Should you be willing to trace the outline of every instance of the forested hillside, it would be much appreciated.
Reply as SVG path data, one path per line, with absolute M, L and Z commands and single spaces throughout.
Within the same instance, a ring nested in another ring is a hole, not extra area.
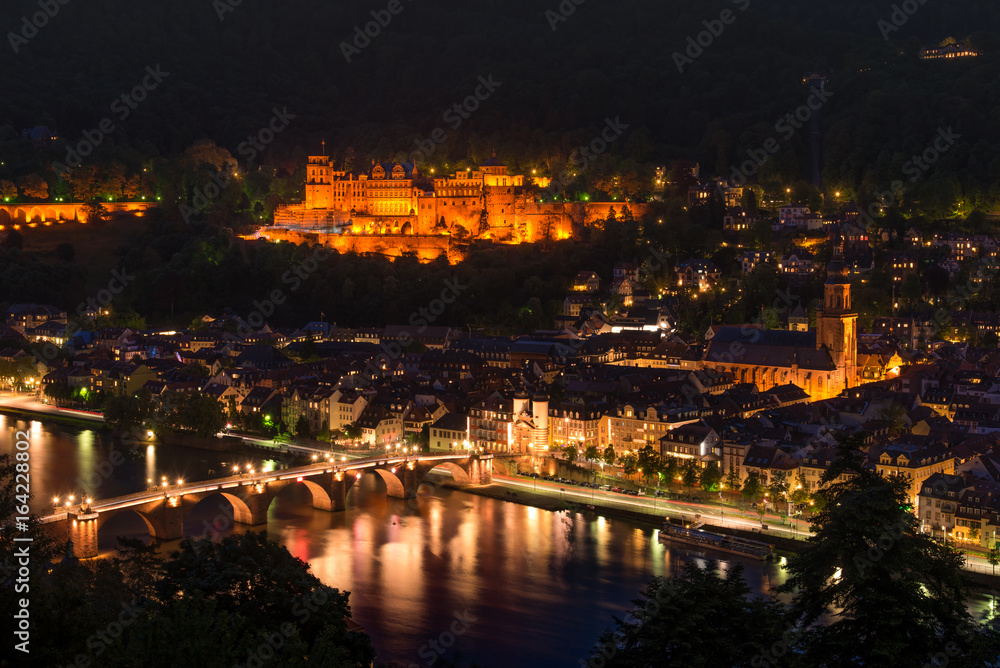
M 987 1 L 942 0 L 925 4 L 897 30 L 884 29 L 893 14 L 892 2 L 804 3 L 798 0 L 652 1 L 585 2 L 564 20 L 554 20 L 560 4 L 525 0 L 462 2 L 451 0 L 403 1 L 401 12 L 348 63 L 342 45 L 385 4 L 366 2 L 181 0 L 163 4 L 96 0 L 68 3 L 31 39 L 0 50 L 5 94 L 0 99 L 0 178 L 12 179 L 65 158 L 65 145 L 43 149 L 15 140 L 22 129 L 46 124 L 74 144 L 108 115 L 111 102 L 140 82 L 148 64 L 170 73 L 100 147 L 98 160 L 114 158 L 134 169 L 151 157 L 177 155 L 198 139 L 209 138 L 238 157 L 240 143 L 266 125 L 276 107 L 297 116 L 255 162 L 293 172 L 324 138 L 340 162 L 353 147 L 356 167 L 414 149 L 413 141 L 442 126 L 449 136 L 429 160 L 436 165 L 487 158 L 493 148 L 512 165 L 555 170 L 567 163 L 575 146 L 590 140 L 608 117 L 620 117 L 630 130 L 609 152 L 616 166 L 646 174 L 649 166 L 683 158 L 699 161 L 707 172 L 724 175 L 774 133 L 775 122 L 804 103 L 808 93 L 801 79 L 813 70 L 826 74 L 833 95 L 823 109 L 827 184 L 843 191 L 885 189 L 912 154 L 922 151 L 941 127 L 951 127 L 963 137 L 921 185 L 936 189 L 929 203 L 944 214 L 957 198 L 989 209 L 1000 172 L 997 114 L 999 6 Z M 808 178 L 808 132 L 781 141 L 781 152 L 760 170 L 763 181 Z M 456 131 L 441 119 L 444 111 L 474 92 L 479 77 L 492 74 L 501 85 Z M 920 62 L 916 52 L 951 37 L 986 51 L 985 57 L 961 62 Z M 680 73 L 674 56 L 725 9 L 736 19 Z M 0 26 L 19 31 L 22 16 L 38 11 L 37 1 L 4 2 Z

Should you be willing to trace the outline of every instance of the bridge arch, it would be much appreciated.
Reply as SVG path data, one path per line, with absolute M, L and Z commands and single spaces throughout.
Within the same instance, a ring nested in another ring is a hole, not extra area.
M 184 495 L 184 522 L 190 521 L 195 509 L 200 505 L 212 498 L 220 497 L 229 503 L 232 509 L 232 518 L 234 522 L 253 525 L 255 519 L 249 505 L 241 498 L 234 494 L 222 491 L 214 491 L 191 495 Z M 228 521 L 228 517 L 224 513 L 224 509 L 220 504 L 216 517 L 209 520 L 214 526 L 219 519 Z
M 427 474 L 436 469 L 443 468 L 451 473 L 456 483 L 464 485 L 469 484 L 473 482 L 466 469 L 454 462 L 447 461 L 437 463 L 433 466 L 424 470 L 421 479 L 425 478 Z
M 148 532 L 151 537 L 163 537 L 165 533 L 163 524 L 155 517 L 134 507 L 130 508 L 126 507 L 113 511 L 100 513 L 96 523 L 96 532 L 95 539 L 99 536 L 101 529 L 111 520 L 117 517 L 135 515 L 142 519 L 147 528 Z
M 0 225 L 5 226 L 10 225 L 12 220 L 11 215 L 7 209 L 3 207 L 0 207 Z
M 386 485 L 387 496 L 401 498 L 405 496 L 405 491 L 403 483 L 397 475 L 391 470 L 380 468 L 375 468 L 370 470 L 380 476 Z
M 27 212 L 23 209 L 19 208 L 15 208 L 13 215 L 13 222 L 16 223 L 23 224 L 27 222 Z
M 351 476 L 357 481 L 366 474 L 371 473 L 376 474 L 385 483 L 387 496 L 392 497 L 401 498 L 405 497 L 405 491 L 403 483 L 391 469 L 387 469 L 375 467 L 355 470 L 348 473 L 346 477 Z M 357 486 L 352 484 L 345 490 L 348 493 Z
M 288 484 L 281 484 L 280 487 L 271 482 L 268 486 L 272 493 L 267 504 L 266 512 L 269 512 L 271 507 L 276 499 L 283 494 L 286 490 L 295 488 L 299 484 L 303 485 L 311 494 L 313 507 L 324 510 L 333 510 L 334 504 L 330 491 L 317 482 L 308 478 L 304 478 L 300 481 L 296 480 L 288 481 Z
M 512 470 L 516 473 L 516 467 L 517 465 L 516 460 L 505 461 L 495 457 L 492 464 L 494 470 L 503 475 L 510 475 Z M 513 463 L 513 469 L 511 466 Z

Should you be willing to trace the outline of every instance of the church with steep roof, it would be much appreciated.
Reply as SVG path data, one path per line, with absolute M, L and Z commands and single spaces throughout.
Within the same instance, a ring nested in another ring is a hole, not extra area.
M 804 328 L 799 312 L 793 331 L 767 330 L 755 325 L 727 326 L 714 329 L 702 360 L 703 368 L 732 373 L 736 383 L 754 383 L 762 393 L 780 385 L 794 384 L 806 391 L 814 401 L 838 396 L 842 391 L 857 386 L 857 314 L 851 310 L 851 287 L 846 266 L 838 253 L 827 267 L 827 280 L 824 287 L 824 304 L 817 314 L 817 327 L 812 330 Z

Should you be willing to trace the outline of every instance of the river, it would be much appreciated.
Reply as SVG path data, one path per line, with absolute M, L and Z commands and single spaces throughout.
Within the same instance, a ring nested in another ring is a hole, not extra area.
M 650 576 L 673 574 L 698 555 L 659 543 L 652 529 L 637 522 L 599 517 L 593 513 L 552 512 L 430 485 L 422 489 L 419 503 L 387 498 L 382 480 L 373 474 L 364 476 L 347 497 L 348 510 L 337 513 L 312 510 L 306 488 L 292 485 L 276 498 L 269 512 L 268 534 L 310 565 L 313 573 L 326 584 L 350 592 L 352 617 L 368 631 L 380 660 L 424 667 L 436 656 L 433 644 L 444 649 L 443 660 L 494 668 L 578 666 L 615 616 L 623 616 Z M 148 480 L 205 479 L 239 465 L 269 466 L 276 463 L 208 452 L 147 446 L 124 458 L 115 453 L 108 435 L 35 422 L 27 423 L 0 414 L 1 452 L 12 452 L 13 429 L 29 429 L 34 511 L 49 513 L 53 498 L 82 490 L 103 498 L 144 490 Z M 111 553 L 117 536 L 145 537 L 145 525 L 137 515 L 122 514 L 109 521 L 100 532 L 101 553 Z M 754 591 L 765 592 L 785 580 L 780 565 L 743 561 L 747 580 Z M 209 497 L 196 506 L 184 532 L 198 536 L 229 505 L 219 497 Z M 982 613 L 989 600 L 983 595 L 969 602 L 974 613 Z M 177 542 L 164 544 L 165 552 L 176 548 Z M 111 471 L 105 476 L 92 474 L 101 469 Z M 725 569 L 740 560 L 725 560 Z

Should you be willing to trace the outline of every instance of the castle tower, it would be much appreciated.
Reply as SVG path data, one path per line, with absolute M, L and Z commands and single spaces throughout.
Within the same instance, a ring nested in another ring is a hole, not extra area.
M 834 361 L 838 375 L 831 379 L 829 395 L 834 396 L 844 389 L 855 387 L 857 380 L 857 313 L 851 311 L 851 288 L 847 270 L 838 251 L 828 266 L 827 272 L 828 277 L 824 287 L 824 306 L 817 316 L 817 333 L 816 342 L 817 348 L 826 347 Z
M 512 230 L 516 221 L 515 213 L 518 194 L 523 186 L 523 175 L 509 175 L 506 165 L 496 157 L 495 153 L 479 168 L 482 175 L 483 208 L 485 213 L 485 227 L 505 230 L 500 234 L 505 234 Z
M 309 156 L 308 159 L 305 192 L 305 208 L 310 209 L 326 209 L 332 206 L 332 182 L 333 178 L 332 167 L 327 156 L 321 156 Z

